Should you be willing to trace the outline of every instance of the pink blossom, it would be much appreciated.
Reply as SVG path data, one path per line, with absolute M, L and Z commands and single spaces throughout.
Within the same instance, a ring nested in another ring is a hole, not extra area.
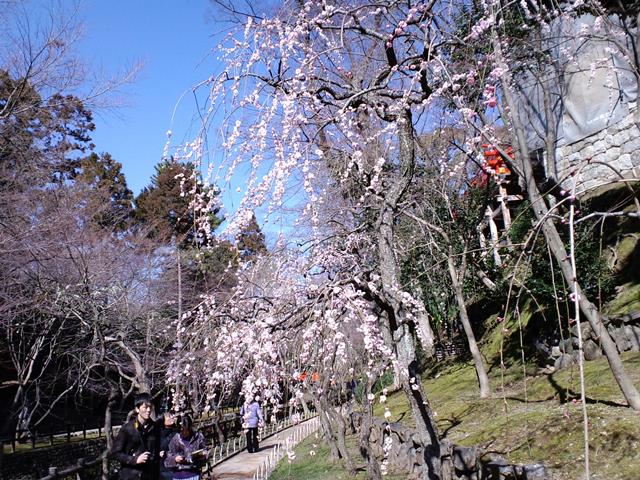
M 489 98 L 483 102 L 485 105 L 491 108 L 493 108 L 497 106 L 497 98 L 495 97 L 491 97 Z

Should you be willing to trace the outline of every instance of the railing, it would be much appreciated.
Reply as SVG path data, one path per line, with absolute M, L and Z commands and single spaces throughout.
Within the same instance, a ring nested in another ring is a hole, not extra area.
M 447 358 L 455 358 L 463 355 L 468 352 L 468 348 L 467 344 L 465 340 L 461 338 L 457 338 L 453 340 L 437 342 L 434 346 L 435 348 L 435 356 L 437 361 L 441 361 Z
M 211 451 L 204 471 L 207 472 L 216 465 L 234 455 L 242 450 L 246 447 L 246 437 L 243 435 L 237 435 L 214 447 Z M 50 467 L 48 475 L 39 479 L 41 480 L 56 480 L 71 476 L 75 476 L 80 479 L 87 469 L 95 467 L 102 462 L 104 455 L 89 461 L 82 458 L 78 460 L 76 465 L 62 469 L 55 467 Z M 314 414 L 298 416 L 298 420 L 289 417 L 274 423 L 268 424 L 259 431 L 260 439 L 266 438 L 287 428 L 293 425 L 311 418 Z M 226 413 L 222 420 L 218 419 L 217 423 L 226 422 L 236 422 L 235 413 Z M 209 427 L 216 423 L 216 419 L 205 419 L 197 423 L 202 428 Z M 113 427 L 116 431 L 121 427 Z M 85 429 L 87 434 L 91 431 Z
M 38 443 L 42 446 L 53 446 L 57 439 L 65 439 L 65 443 L 70 443 L 72 440 L 80 437 L 85 440 L 89 437 L 103 438 L 104 434 L 104 426 L 99 422 L 90 425 L 83 421 L 81 426 L 69 423 L 65 425 L 64 429 L 51 430 L 46 432 L 41 432 L 36 429 L 30 430 L 17 430 L 9 437 L 0 438 L 0 452 L 4 452 L 6 443 L 10 445 L 10 453 L 16 453 L 18 443 L 30 444 L 31 448 L 35 449 Z M 112 431 L 116 433 L 121 426 L 112 426 Z M 21 442 L 20 437 L 27 437 L 27 441 Z
M 82 458 L 78 459 L 75 466 L 66 468 L 60 471 L 57 467 L 50 467 L 47 476 L 41 478 L 40 480 L 58 480 L 75 475 L 78 480 L 85 478 L 82 474 L 86 469 L 94 467 L 102 463 L 103 458 L 102 456 L 90 461 L 86 461 Z
M 15 430 L 11 436 L 0 438 L 0 452 L 4 452 L 5 446 L 9 444 L 10 453 L 16 453 L 18 444 L 29 444 L 33 450 L 37 444 L 43 447 L 52 446 L 60 439 L 65 439 L 65 443 L 70 443 L 74 439 L 81 439 L 85 440 L 89 437 L 100 438 L 104 437 L 104 422 L 99 420 L 97 422 L 67 423 L 64 428 L 52 429 L 45 431 L 40 431 L 37 429 L 21 429 Z M 216 423 L 220 424 L 232 421 L 239 408 L 232 406 L 228 407 L 221 407 L 219 411 L 223 418 L 217 421 L 210 416 L 196 423 L 205 426 L 210 426 Z M 121 425 L 112 426 L 113 435 L 117 433 Z M 118 419 L 120 423 L 125 423 L 126 419 L 125 414 Z M 21 438 L 27 438 L 27 441 L 21 441 Z
M 267 480 L 269 476 L 283 457 L 293 451 L 293 448 L 312 433 L 316 431 L 320 425 L 319 419 L 315 416 L 305 423 L 302 423 L 309 418 L 301 420 L 299 425 L 292 431 L 290 435 L 286 437 L 284 442 L 278 442 L 272 450 L 267 458 L 259 465 L 257 470 L 253 477 L 253 480 Z
M 229 458 L 242 450 L 246 447 L 246 437 L 241 435 L 230 439 L 223 444 L 215 447 L 210 453 L 208 461 L 208 468 L 212 468 L 216 465 Z M 259 430 L 259 442 L 263 439 L 271 436 L 285 429 L 314 417 L 315 413 L 299 415 L 296 417 L 289 417 L 271 424 L 267 424 Z

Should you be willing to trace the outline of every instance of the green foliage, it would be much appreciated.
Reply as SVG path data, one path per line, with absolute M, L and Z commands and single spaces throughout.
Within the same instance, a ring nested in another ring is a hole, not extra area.
M 43 187 L 53 182 L 61 182 L 72 176 L 77 166 L 77 156 L 92 148 L 90 133 L 95 129 L 91 113 L 76 96 L 56 94 L 44 100 L 39 93 L 27 80 L 12 78 L 6 70 L 0 69 L 0 186 L 4 193 L 8 190 L 23 191 L 30 188 Z
M 614 279 L 600 251 L 600 239 L 598 231 L 585 222 L 575 225 L 575 248 L 577 276 L 583 289 L 589 297 L 594 299 L 607 298 L 612 294 L 614 286 Z M 558 299 L 562 302 L 567 301 L 567 288 L 563 283 L 562 273 L 554 260 L 552 265 L 544 237 L 540 234 L 534 238 L 532 245 L 528 246 L 530 253 L 525 281 L 529 292 L 542 304 L 551 305 Z M 527 239 L 532 227 L 533 213 L 528 203 L 523 203 L 518 211 L 509 233 L 512 243 L 521 243 Z M 569 251 L 568 227 L 558 229 L 565 244 L 565 250 Z
M 205 248 L 195 247 L 181 250 L 181 256 L 184 275 L 183 282 L 187 283 L 199 298 L 201 293 L 215 291 L 228 291 L 235 283 L 235 277 L 234 273 L 237 266 L 237 251 L 230 242 L 214 239 Z
M 89 200 L 91 210 L 96 212 L 93 220 L 102 227 L 108 227 L 120 231 L 125 230 L 128 226 L 130 218 L 133 213 L 133 194 L 128 188 L 121 164 L 113 159 L 110 154 L 106 153 L 99 155 L 92 153 L 80 160 L 80 171 L 76 177 L 76 182 L 83 184 L 93 190 L 93 195 Z
M 217 192 L 211 191 L 211 187 L 205 187 L 201 184 L 199 172 L 195 172 L 195 166 L 190 163 L 183 164 L 170 160 L 165 160 L 156 165 L 156 171 L 151 180 L 151 184 L 144 189 L 135 200 L 136 209 L 135 214 L 136 223 L 140 226 L 145 228 L 147 236 L 163 243 L 169 243 L 173 238 L 181 248 L 187 248 L 191 246 L 205 246 L 212 240 L 211 235 L 196 228 L 196 218 L 190 206 L 193 195 L 182 192 L 192 192 L 203 197 L 215 196 Z M 212 231 L 221 223 L 222 219 L 217 216 L 219 208 L 212 208 L 208 213 Z
M 413 239 L 411 246 L 401 260 L 401 279 L 406 289 L 420 295 L 424 305 L 431 318 L 433 328 L 440 333 L 448 331 L 457 318 L 458 310 L 446 257 L 452 255 L 457 269 L 466 261 L 466 274 L 462 281 L 466 297 L 476 295 L 481 286 L 469 272 L 473 269 L 479 247 L 477 236 L 477 227 L 484 214 L 488 201 L 495 193 L 493 186 L 477 188 L 464 184 L 450 183 L 440 184 L 438 173 L 425 170 L 420 180 L 423 184 L 421 203 L 425 206 L 417 211 L 425 221 L 443 230 L 448 240 L 435 229 L 429 229 L 431 234 L 423 239 Z M 409 238 L 417 234 L 415 222 L 408 221 L 402 233 Z M 447 200 L 445 200 L 438 188 L 446 188 Z
M 250 261 L 262 254 L 266 253 L 267 249 L 265 241 L 265 237 L 260 228 L 256 220 L 255 214 L 252 214 L 250 221 L 241 231 L 237 238 L 237 247 L 241 261 Z

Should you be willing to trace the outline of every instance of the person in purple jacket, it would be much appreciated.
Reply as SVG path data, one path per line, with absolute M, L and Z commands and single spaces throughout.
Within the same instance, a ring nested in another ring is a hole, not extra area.
M 180 422 L 180 433 L 174 435 L 169 443 L 169 450 L 165 462 L 166 467 L 170 469 L 173 473 L 173 479 L 190 480 L 199 480 L 202 467 L 206 461 L 208 453 L 206 441 L 202 433 L 195 431 L 193 427 L 193 420 L 188 415 L 184 415 Z
M 250 453 L 255 453 L 259 451 L 258 438 L 258 428 L 262 426 L 264 422 L 262 410 L 259 402 L 260 398 L 257 394 L 250 403 L 246 403 L 242 407 L 240 411 L 243 426 L 246 430 L 247 446 L 247 451 Z

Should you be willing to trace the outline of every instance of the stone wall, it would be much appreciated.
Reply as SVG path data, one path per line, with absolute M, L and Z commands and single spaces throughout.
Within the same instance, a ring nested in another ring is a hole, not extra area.
M 640 351 L 640 311 L 613 318 L 603 317 L 603 321 L 619 352 L 631 351 L 636 352 Z M 571 329 L 571 336 L 563 341 L 560 345 L 552 348 L 551 355 L 554 361 L 554 366 L 556 370 L 566 367 L 576 362 L 578 358 L 578 328 L 575 324 Z M 584 356 L 586 360 L 592 360 L 602 356 L 597 334 L 592 329 L 589 323 L 585 321 L 580 323 L 583 345 Z
M 502 458 L 492 454 L 484 454 L 480 449 L 457 446 L 444 441 L 441 445 L 442 451 L 441 459 L 443 467 L 443 479 L 460 480 L 546 480 L 550 478 L 545 467 L 541 464 L 527 465 L 517 465 L 511 464 Z M 415 431 L 398 423 L 388 423 L 378 419 L 374 419 L 369 439 L 373 455 L 380 461 L 386 460 L 391 468 L 407 474 L 407 480 L 419 479 L 425 466 L 424 446 Z M 361 419 L 360 414 L 352 414 L 354 426 L 359 426 Z M 385 442 L 387 442 L 387 451 L 385 452 Z
M 587 138 L 575 143 L 559 147 L 556 152 L 557 166 L 557 172 L 547 172 L 551 176 L 557 173 L 557 177 L 565 190 L 570 191 L 572 187 L 572 179 L 571 172 L 576 171 L 577 194 L 581 194 L 598 186 L 620 178 L 608 165 L 614 167 L 626 178 L 640 178 L 640 132 L 634 121 L 635 109 L 632 109 L 630 114 L 619 122 Z

